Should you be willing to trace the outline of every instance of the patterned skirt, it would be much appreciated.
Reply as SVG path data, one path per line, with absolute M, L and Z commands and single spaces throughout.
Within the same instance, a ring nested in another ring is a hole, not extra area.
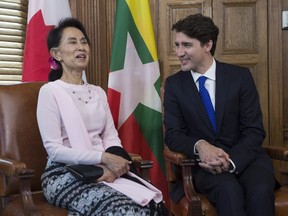
M 49 203 L 55 206 L 68 209 L 69 215 L 78 216 L 120 216 L 124 215 L 135 216 L 156 216 L 167 215 L 167 211 L 162 203 L 157 204 L 153 201 L 144 207 L 136 203 L 131 199 L 125 195 L 102 183 L 84 182 L 75 178 L 70 172 L 66 170 L 64 164 L 48 160 L 48 162 L 44 173 L 41 178 L 43 191 L 45 196 Z

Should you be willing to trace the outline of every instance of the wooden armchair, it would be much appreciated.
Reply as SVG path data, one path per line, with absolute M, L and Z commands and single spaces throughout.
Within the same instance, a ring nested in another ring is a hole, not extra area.
M 47 155 L 42 143 L 36 118 L 36 109 L 39 89 L 44 83 L 23 83 L 19 84 L 6 86 L 0 86 L 0 196 L 1 200 L 0 211 L 0 215 L 5 216 L 26 216 L 31 215 L 36 216 L 40 215 L 55 216 L 63 215 L 67 216 L 68 212 L 64 209 L 58 208 L 51 205 L 47 202 L 41 190 L 41 186 L 40 177 L 44 170 L 47 159 Z M 145 161 L 138 155 L 134 154 L 130 154 L 136 166 L 144 178 L 148 179 L 148 169 L 152 167 L 152 161 Z
M 167 180 L 170 185 L 174 183 L 178 179 L 182 179 L 184 185 L 185 195 L 177 204 L 170 200 L 170 211 L 172 215 L 179 216 L 217 216 L 215 209 L 209 202 L 207 198 L 203 195 L 197 193 L 194 188 L 192 180 L 192 169 L 195 164 L 195 159 L 189 159 L 182 154 L 175 152 L 170 151 L 166 145 L 164 151 L 164 156 L 166 164 Z M 288 209 L 288 171 L 285 167 L 285 163 L 287 163 L 288 159 L 288 149 L 276 147 L 264 147 L 269 155 L 273 160 L 277 160 L 282 161 L 282 165 L 280 169 L 274 171 L 278 172 L 276 176 L 279 176 L 278 180 L 281 184 L 281 188 L 275 191 L 275 203 L 276 211 L 275 216 L 283 216 L 287 215 Z

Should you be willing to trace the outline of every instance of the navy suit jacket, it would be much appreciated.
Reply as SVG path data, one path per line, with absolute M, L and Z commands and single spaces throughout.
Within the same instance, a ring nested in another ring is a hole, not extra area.
M 261 147 L 265 137 L 265 133 L 262 122 L 262 116 L 257 89 L 252 76 L 248 68 L 237 66 L 216 61 L 216 79 L 215 106 L 217 130 L 215 135 L 213 129 L 190 71 L 181 71 L 167 78 L 165 82 L 164 101 L 164 112 L 165 142 L 169 149 L 182 153 L 190 157 L 194 157 L 194 145 L 198 140 L 203 139 L 227 152 L 234 163 L 236 167 L 235 173 L 240 173 L 249 165 L 262 166 L 273 172 L 273 167 L 271 161 L 266 153 Z M 175 184 L 171 194 L 173 200 L 178 201 L 184 194 L 183 186 L 181 182 Z

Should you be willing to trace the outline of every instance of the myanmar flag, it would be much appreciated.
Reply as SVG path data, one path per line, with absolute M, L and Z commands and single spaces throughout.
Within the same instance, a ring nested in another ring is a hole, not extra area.
M 162 191 L 166 204 L 168 201 L 167 185 L 165 175 L 165 167 L 163 153 L 162 121 L 160 91 L 161 83 L 158 59 L 157 54 L 148 0 L 117 0 L 115 24 L 108 87 L 108 99 L 114 121 L 124 148 L 129 152 L 138 153 L 142 158 L 152 160 L 154 164 L 151 170 L 151 182 Z

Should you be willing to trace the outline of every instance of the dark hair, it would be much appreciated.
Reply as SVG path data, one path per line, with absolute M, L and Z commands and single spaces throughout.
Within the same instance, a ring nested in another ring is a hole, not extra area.
M 219 33 L 219 29 L 218 28 L 214 23 L 212 19 L 201 14 L 193 14 L 195 15 L 190 15 L 183 19 L 179 21 L 172 25 L 172 30 L 174 30 L 177 32 L 181 32 L 192 38 L 199 40 L 202 46 L 211 40 L 212 40 L 213 44 L 211 49 L 210 51 L 212 55 L 213 56 L 215 52 L 217 39 Z
M 78 29 L 82 32 L 86 39 L 89 45 L 90 45 L 90 41 L 86 31 L 83 25 L 80 21 L 75 18 L 65 18 L 60 21 L 59 24 L 48 33 L 47 42 L 48 51 L 49 51 L 53 48 L 55 48 L 59 47 L 62 36 L 63 30 L 68 27 L 73 27 Z M 61 77 L 63 73 L 63 69 L 61 63 L 55 59 L 56 62 L 58 66 L 58 70 L 51 69 L 48 78 L 49 81 L 54 81 L 61 78 Z

